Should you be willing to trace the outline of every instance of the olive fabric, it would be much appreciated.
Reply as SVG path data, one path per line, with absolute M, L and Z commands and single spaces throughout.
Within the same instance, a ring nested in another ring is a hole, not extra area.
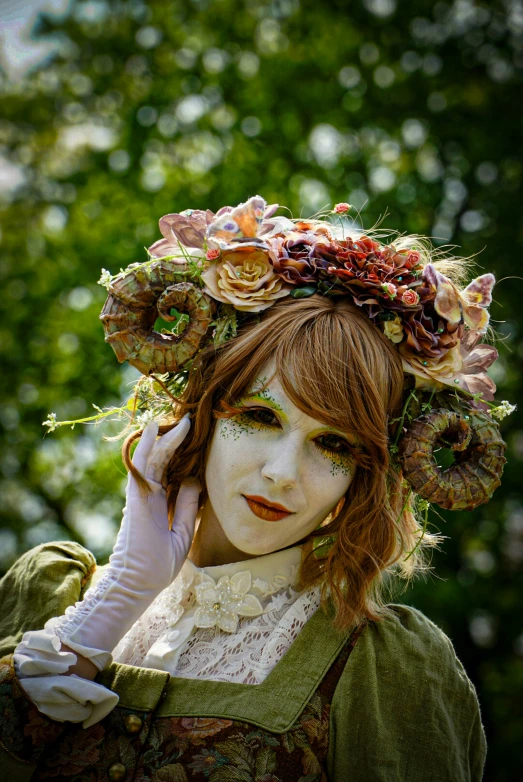
M 169 677 L 168 673 L 112 663 L 96 680 L 118 693 L 121 702 L 111 715 L 90 729 L 60 724 L 36 712 L 15 680 L 9 660 L 4 661 L 4 677 L 0 685 L 0 769 L 9 770 L 12 782 L 58 776 L 46 762 L 67 732 L 71 754 L 86 758 L 90 752 L 108 758 L 104 774 L 118 762 L 125 767 L 126 781 L 195 780 L 256 780 L 257 759 L 251 759 L 253 742 L 263 742 L 263 758 L 278 757 L 278 751 L 314 729 L 325 743 L 324 767 L 315 767 L 310 752 L 304 750 L 312 765 L 298 778 L 312 780 L 387 782 L 477 782 L 481 780 L 486 748 L 476 694 L 447 637 L 418 610 L 394 604 L 385 619 L 342 634 L 334 629 L 330 618 L 320 610 L 311 618 L 284 657 L 261 685 L 246 685 Z M 25 630 L 36 629 L 79 599 L 93 570 L 93 555 L 74 543 L 42 545 L 22 557 L 0 583 L 0 607 L 8 606 L 10 614 L 2 617 L 0 626 L 7 639 L 0 646 L 3 653 L 11 652 Z M 313 712 L 326 679 L 352 638 L 356 638 L 329 698 L 321 707 L 321 718 Z M 202 742 L 205 731 L 211 731 L 189 765 L 183 766 L 180 740 Z M 141 742 L 124 727 L 130 715 L 139 717 L 146 731 Z M 161 735 L 171 749 L 171 756 L 159 748 L 152 752 L 149 737 Z M 267 778 L 275 782 L 289 778 L 274 765 L 266 768 Z M 229 733 L 233 722 L 249 727 L 247 732 L 237 732 L 236 746 Z M 104 737 L 105 725 L 111 725 L 111 739 Z M 98 737 L 94 746 L 85 741 L 95 733 Z M 220 731 L 228 731 L 220 744 Z
M 25 631 L 41 629 L 50 618 L 62 615 L 67 607 L 81 598 L 89 584 L 96 567 L 96 560 L 90 552 L 75 542 L 64 542 L 43 544 L 23 554 L 0 581 L 0 657 L 12 652 L 21 640 Z

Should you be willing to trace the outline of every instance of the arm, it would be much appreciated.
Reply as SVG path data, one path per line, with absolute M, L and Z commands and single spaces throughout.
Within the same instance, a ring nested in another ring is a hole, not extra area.
M 123 522 L 107 570 L 98 584 L 86 593 L 84 600 L 67 609 L 64 616 L 48 620 L 43 631 L 25 635 L 15 654 L 17 672 L 26 692 L 42 712 L 58 720 L 83 721 L 85 728 L 101 719 L 116 705 L 117 697 L 91 679 L 111 661 L 111 653 L 119 641 L 155 598 L 175 578 L 184 562 L 191 544 L 198 505 L 199 486 L 194 482 L 182 485 L 177 499 L 172 532 L 168 527 L 166 496 L 161 481 L 164 469 L 173 451 L 185 437 L 191 423 L 185 417 L 176 427 L 157 441 L 157 426 L 154 422 L 146 428 L 134 454 L 134 464 L 149 482 L 152 491 L 144 498 L 133 476 L 129 475 Z

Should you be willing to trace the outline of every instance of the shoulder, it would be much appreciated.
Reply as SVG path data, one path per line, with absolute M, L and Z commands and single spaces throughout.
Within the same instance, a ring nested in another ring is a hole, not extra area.
M 481 779 L 485 750 L 485 741 L 476 692 L 455 652 L 449 637 L 420 611 L 408 606 L 394 604 L 387 607 L 387 613 L 380 621 L 367 623 L 348 660 L 334 697 L 332 713 L 334 733 L 341 742 L 351 736 L 356 738 L 353 772 L 364 773 L 366 760 L 365 756 L 372 746 L 380 746 L 375 760 L 388 772 L 382 776 L 375 770 L 366 769 L 367 779 L 386 780 L 436 780 L 457 782 Z M 339 768 L 342 756 L 332 757 L 332 762 Z M 435 767 L 439 769 L 439 776 L 433 776 Z
M 0 620 L 0 656 L 10 653 L 15 647 L 26 630 L 41 629 L 49 618 L 63 614 L 66 608 L 80 599 L 90 582 L 96 567 L 96 561 L 92 553 L 76 542 L 66 541 L 41 544 L 22 555 L 0 581 L 0 603 L 2 607 L 2 616 Z
M 439 627 L 420 611 L 412 607 L 398 604 L 387 605 L 387 614 L 379 622 L 371 622 L 365 630 L 365 635 L 368 645 L 376 649 L 382 658 L 392 657 L 398 664 L 398 655 L 400 654 L 407 667 L 434 666 L 438 669 L 448 666 L 452 667 L 457 659 L 450 639 Z
M 387 614 L 379 621 L 369 623 L 362 633 L 354 651 L 353 665 L 355 669 L 362 666 L 368 672 L 371 666 L 382 684 L 390 683 L 407 703 L 412 694 L 413 702 L 420 703 L 424 700 L 443 697 L 450 706 L 465 702 L 472 706 L 477 703 L 475 690 L 455 652 L 452 642 L 440 628 L 419 610 L 405 605 L 393 604 L 387 607 Z M 420 694 L 420 687 L 426 695 Z
M 10 580 L 20 578 L 26 579 L 30 576 L 45 574 L 50 575 L 49 568 L 63 570 L 71 567 L 83 571 L 87 575 L 91 575 L 96 566 L 96 561 L 92 553 L 78 543 L 71 541 L 60 541 L 41 544 L 22 554 L 4 577 Z

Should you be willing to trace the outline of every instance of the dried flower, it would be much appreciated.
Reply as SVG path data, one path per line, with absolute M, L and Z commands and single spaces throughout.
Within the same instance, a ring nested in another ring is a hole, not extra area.
M 346 213 L 352 208 L 350 204 L 346 202 L 341 202 L 337 204 L 336 204 L 333 209 L 333 213 L 341 214 L 345 214 Z
M 275 271 L 279 276 L 289 284 L 298 285 L 306 284 L 315 280 L 316 265 L 313 255 L 314 248 L 319 238 L 313 231 L 293 231 L 281 236 L 276 236 L 268 240 L 270 258 Z
M 508 401 L 504 400 L 496 407 L 490 408 L 491 415 L 499 420 L 502 420 L 513 412 L 517 409 L 517 405 L 511 405 Z
M 221 253 L 219 249 L 215 248 L 210 248 L 212 249 L 208 249 L 205 256 L 207 261 L 213 261 L 217 259 L 220 255 Z
M 396 344 L 402 341 L 404 334 L 402 324 L 400 318 L 396 315 L 393 320 L 389 320 L 385 321 L 383 325 L 384 329 L 384 333 L 387 338 L 391 341 Z
M 224 251 L 219 261 L 211 265 L 202 275 L 206 292 L 216 300 L 233 305 L 235 309 L 247 312 L 259 312 L 268 308 L 278 299 L 288 295 L 291 289 L 274 271 L 266 251 L 239 244 L 238 249 Z
M 496 349 L 488 345 L 478 344 L 482 332 L 467 331 L 461 340 L 452 348 L 440 357 L 432 358 L 415 353 L 406 342 L 402 343 L 399 348 L 402 358 L 404 371 L 415 376 L 417 388 L 442 389 L 448 386 L 464 390 L 471 394 L 481 394 L 484 400 L 493 400 L 496 388 L 495 383 L 487 374 L 485 370 L 497 359 L 498 353 Z
M 401 299 L 402 303 L 408 306 L 414 306 L 418 304 L 420 299 L 419 293 L 412 289 L 408 289 L 402 294 Z

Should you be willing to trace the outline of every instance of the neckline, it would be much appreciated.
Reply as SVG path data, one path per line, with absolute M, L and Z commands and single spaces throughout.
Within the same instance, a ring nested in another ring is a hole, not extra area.
M 96 677 L 97 681 L 116 692 L 120 698 L 120 707 L 151 711 L 156 709 L 156 717 L 214 717 L 245 721 L 276 733 L 285 732 L 294 723 L 355 628 L 345 631 L 336 630 L 332 623 L 332 612 L 325 613 L 320 607 L 305 625 L 287 652 L 261 684 L 245 684 L 174 677 L 163 671 L 113 663 Z M 152 693 L 162 692 L 162 699 L 158 705 L 159 696 L 153 700 Z

